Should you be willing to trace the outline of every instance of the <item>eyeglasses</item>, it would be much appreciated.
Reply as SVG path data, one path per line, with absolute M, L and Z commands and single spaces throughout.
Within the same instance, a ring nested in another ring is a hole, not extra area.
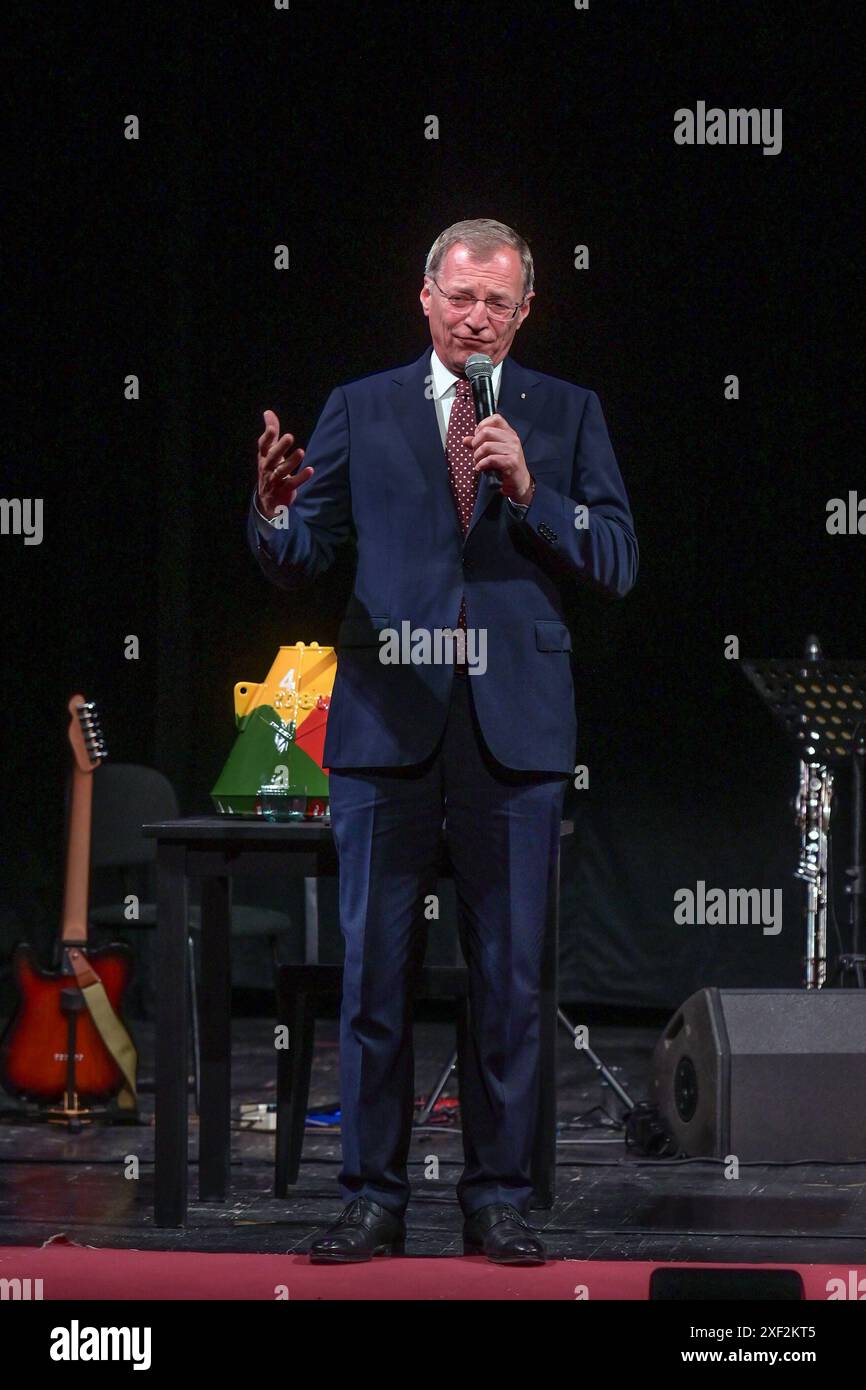
M 448 294 L 441 288 L 433 276 L 428 276 L 455 312 L 465 314 L 474 308 L 475 304 L 479 302 L 483 303 L 490 317 L 495 320 L 503 321 L 512 320 L 520 308 L 523 301 L 517 304 L 497 298 L 493 298 L 481 300 L 465 292 Z

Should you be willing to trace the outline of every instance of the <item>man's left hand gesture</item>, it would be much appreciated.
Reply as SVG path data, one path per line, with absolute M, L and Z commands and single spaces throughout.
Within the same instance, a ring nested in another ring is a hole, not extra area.
M 495 471 L 500 477 L 503 495 L 520 504 L 527 504 L 532 499 L 532 484 L 519 437 L 500 414 L 495 414 L 484 419 L 477 427 L 473 436 L 466 436 L 462 442 L 473 449 L 476 472 Z

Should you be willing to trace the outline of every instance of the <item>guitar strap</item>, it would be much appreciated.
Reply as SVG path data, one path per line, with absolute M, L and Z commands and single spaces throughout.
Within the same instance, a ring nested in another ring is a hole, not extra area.
M 124 1078 L 124 1083 L 117 1098 L 117 1104 L 121 1109 L 133 1110 L 137 1108 L 136 1076 L 137 1072 L 137 1052 L 128 1032 L 113 1008 L 99 976 L 80 948 L 71 946 L 68 950 L 68 956 L 92 1020 L 102 1040 L 118 1066 Z

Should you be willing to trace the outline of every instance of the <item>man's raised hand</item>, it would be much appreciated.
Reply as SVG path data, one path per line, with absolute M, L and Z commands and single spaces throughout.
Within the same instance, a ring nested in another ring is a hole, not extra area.
M 264 413 L 265 429 L 258 441 L 258 506 L 267 519 L 272 519 L 279 507 L 293 505 L 298 488 L 313 475 L 314 470 L 310 466 L 298 471 L 305 451 L 300 447 L 288 452 L 295 438 L 289 433 L 280 436 L 278 416 L 272 411 L 266 409 Z

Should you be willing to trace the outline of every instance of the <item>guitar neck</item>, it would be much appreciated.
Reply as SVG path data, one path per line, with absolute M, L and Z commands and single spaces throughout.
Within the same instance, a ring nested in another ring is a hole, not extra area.
M 88 933 L 88 913 L 93 787 L 93 776 L 74 765 L 68 836 L 61 940 L 63 945 L 86 944 Z

